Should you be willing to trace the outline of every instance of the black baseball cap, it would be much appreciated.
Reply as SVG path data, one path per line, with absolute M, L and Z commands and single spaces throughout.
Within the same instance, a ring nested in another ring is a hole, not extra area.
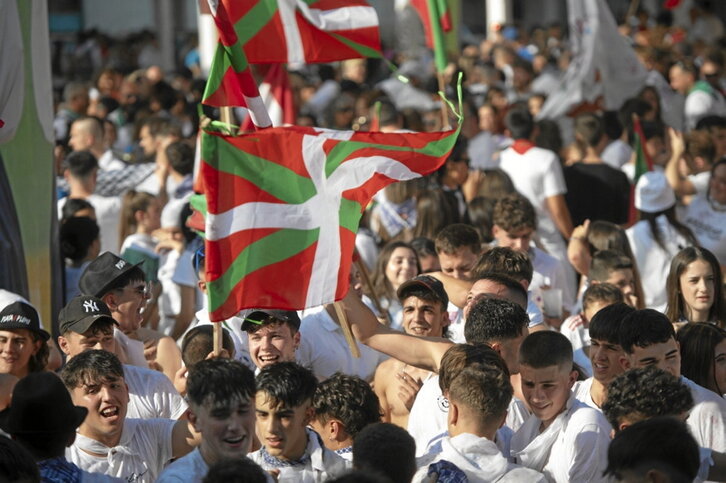
M 449 300 L 448 296 L 441 282 L 437 279 L 429 275 L 420 275 L 407 281 L 400 285 L 397 291 L 397 295 L 400 300 L 403 300 L 407 295 L 408 291 L 414 288 L 423 288 L 429 291 L 435 298 L 443 303 L 445 308 L 448 306 Z
M 291 325 L 296 331 L 299 330 L 301 322 L 299 317 L 296 311 L 289 311 L 273 309 L 253 309 L 244 319 L 242 326 L 242 330 L 247 331 L 265 324 L 277 321 L 281 322 L 285 322 Z
M 0 330 L 23 329 L 28 330 L 37 334 L 46 341 L 50 338 L 50 334 L 41 328 L 39 315 L 35 308 L 27 303 L 18 301 L 6 306 L 0 313 Z
M 114 320 L 108 307 L 102 300 L 92 296 L 85 295 L 81 295 L 72 299 L 66 306 L 62 308 L 59 314 L 59 330 L 61 334 L 71 331 L 80 334 L 85 333 L 97 320 L 107 320 L 117 325 L 117 322 Z
M 95 297 L 101 297 L 107 293 L 116 280 L 123 276 L 143 262 L 132 264 L 110 252 L 104 252 L 95 259 L 86 267 L 79 280 L 79 287 L 82 293 L 86 295 L 91 295 Z

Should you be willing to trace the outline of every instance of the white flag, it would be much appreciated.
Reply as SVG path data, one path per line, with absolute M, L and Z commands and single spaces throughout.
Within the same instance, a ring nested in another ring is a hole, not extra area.
M 548 98 L 537 119 L 561 117 L 581 102 L 594 102 L 598 97 L 603 96 L 605 110 L 618 110 L 625 100 L 636 95 L 645 84 L 647 71 L 637 58 L 633 49 L 619 32 L 611 11 L 604 0 L 568 0 L 570 39 L 572 47 L 572 58 L 568 69 L 559 86 Z

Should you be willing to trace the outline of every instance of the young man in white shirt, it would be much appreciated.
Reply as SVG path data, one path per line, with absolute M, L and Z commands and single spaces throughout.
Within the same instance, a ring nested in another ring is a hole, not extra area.
M 64 368 L 61 375 L 75 405 L 88 408 L 88 415 L 79 428 L 75 441 L 66 453 L 66 458 L 85 471 L 101 473 L 121 478 L 127 481 L 154 482 L 168 461 L 183 456 L 200 443 L 188 426 L 188 422 L 165 419 L 127 419 L 128 389 L 124 379 L 123 367 L 116 356 L 104 350 L 90 350 L 73 357 Z
M 103 301 L 91 296 L 81 295 L 71 300 L 59 313 L 59 331 L 58 344 L 68 361 L 85 351 L 96 349 L 103 350 L 116 354 L 116 341 L 114 337 L 114 327 L 118 325 L 112 317 L 109 309 Z M 145 368 L 124 364 L 124 379 L 128 386 L 130 399 L 126 417 L 143 419 L 154 418 L 179 419 L 186 413 L 187 405 L 166 376 L 160 372 Z
M 642 368 L 632 369 L 617 377 L 609 387 L 608 398 L 603 405 L 603 411 L 612 426 L 614 436 L 641 421 L 659 417 L 671 417 L 680 423 L 688 417 L 694 403 L 689 387 L 671 374 L 657 368 L 650 366 Z M 711 449 L 700 447 L 698 481 L 708 480 L 717 481 L 726 481 L 726 455 L 712 451 Z M 658 444 L 658 449 L 666 448 L 666 442 L 662 439 Z M 693 438 L 691 431 L 686 426 L 689 437 Z
M 157 482 L 169 483 L 176 482 L 190 482 L 201 483 L 211 466 L 223 459 L 244 457 L 250 451 L 254 438 L 255 417 L 254 406 L 255 382 L 252 371 L 237 361 L 226 359 L 211 359 L 198 362 L 190 369 L 187 381 L 187 397 L 190 403 L 189 420 L 202 438 L 200 446 L 167 467 L 158 478 Z
M 381 421 L 381 413 L 379 400 L 370 385 L 359 377 L 336 373 L 319 384 L 313 396 L 312 405 L 314 409 L 314 415 L 310 425 L 320 436 L 326 448 L 330 449 L 347 461 L 352 461 L 352 445 L 355 437 L 365 426 Z
M 565 263 L 554 256 L 538 248 L 531 243 L 534 238 L 537 227 L 537 216 L 534 206 L 525 196 L 514 192 L 498 200 L 494 208 L 492 216 L 492 235 L 500 247 L 506 247 L 527 255 L 532 262 L 533 274 L 530 282 L 526 288 L 538 298 L 544 298 L 544 291 L 551 290 L 559 291 L 560 307 L 547 307 L 550 311 L 548 319 L 548 325 L 558 328 L 571 311 L 575 301 L 575 292 L 574 285 L 570 286 L 567 282 L 565 274 Z M 551 316 L 559 313 L 559 317 Z
M 571 316 L 565 320 L 560 328 L 560 332 L 569 339 L 573 347 L 574 362 L 588 377 L 592 377 L 593 370 L 589 355 L 591 344 L 589 330 L 590 320 L 602 309 L 612 304 L 624 302 L 623 294 L 616 286 L 608 283 L 600 283 L 589 286 L 583 295 L 583 310 L 579 313 Z
M 603 308 L 592 317 L 589 324 L 590 350 L 588 354 L 593 372 L 593 376 L 583 381 L 576 382 L 573 388 L 573 392 L 578 400 L 591 407 L 599 410 L 607 396 L 608 385 L 619 375 L 624 372 L 621 360 L 624 354 L 619 339 L 619 334 L 622 318 L 636 310 L 624 303 L 617 303 Z
M 445 461 L 457 467 L 448 469 L 455 474 L 464 475 L 469 482 L 516 481 L 545 482 L 545 477 L 541 473 L 510 463 L 500 450 L 495 442 L 498 429 L 503 425 L 513 392 L 507 373 L 497 366 L 476 363 L 463 368 L 449 383 L 446 395 L 449 403 L 448 420 L 448 435 L 441 440 L 436 451 L 431 452 L 419 460 L 419 468 L 413 481 L 428 481 L 428 476 L 431 472 L 440 474 L 436 464 Z
M 606 465 L 610 428 L 602 413 L 576 400 L 571 390 L 577 375 L 573 368 L 572 344 L 562 335 L 552 331 L 540 331 L 529 335 L 523 342 L 520 349 L 520 368 L 522 391 L 528 406 L 533 413 L 514 435 L 511 441 L 511 455 L 515 462 L 545 474 L 548 480 L 560 483 L 575 481 L 586 481 L 590 482 L 607 481 L 602 475 Z
M 686 422 L 700 446 L 720 452 L 726 452 L 726 401 L 713 392 L 698 385 L 681 375 L 681 365 L 680 348 L 675 336 L 673 325 L 665 315 L 653 309 L 636 310 L 624 318 L 620 330 L 620 343 L 624 352 L 620 359 L 624 368 L 635 368 L 653 365 L 677 377 L 690 388 L 695 404 Z
M 240 328 L 247 333 L 249 353 L 252 361 L 257 368 L 256 373 L 267 367 L 280 362 L 288 362 L 295 361 L 295 353 L 300 344 L 301 336 L 299 331 L 300 325 L 300 319 L 295 311 L 289 311 L 266 309 L 254 309 L 246 316 Z
M 302 483 L 313 483 L 338 476 L 348 468 L 345 460 L 323 446 L 319 435 L 307 427 L 315 413 L 311 402 L 318 382 L 312 372 L 293 362 L 280 362 L 266 366 L 256 378 L 257 388 L 255 399 L 256 425 L 257 435 L 262 446 L 258 451 L 251 453 L 249 457 L 267 471 L 276 471 L 280 480 L 290 479 Z

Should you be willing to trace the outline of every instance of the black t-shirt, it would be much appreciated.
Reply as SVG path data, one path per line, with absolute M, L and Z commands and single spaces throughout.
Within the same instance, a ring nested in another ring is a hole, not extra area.
M 596 220 L 605 220 L 617 224 L 627 223 L 628 218 L 630 191 L 630 184 L 627 177 L 623 172 L 603 163 L 588 164 L 579 162 L 564 169 L 564 176 L 567 187 L 566 202 L 575 226 L 583 223 L 585 219 Z

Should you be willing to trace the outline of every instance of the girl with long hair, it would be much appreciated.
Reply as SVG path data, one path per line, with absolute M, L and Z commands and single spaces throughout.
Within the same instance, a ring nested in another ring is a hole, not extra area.
M 687 247 L 679 252 L 672 260 L 669 274 L 666 283 L 668 298 L 668 304 L 665 313 L 673 323 L 706 322 L 715 323 L 723 328 L 726 321 L 726 304 L 724 300 L 721 269 L 717 259 L 709 250 L 699 247 Z
M 688 324 L 677 332 L 677 339 L 680 345 L 681 363 L 681 374 L 697 384 L 716 393 L 721 397 L 726 397 L 726 330 L 710 324 Z

